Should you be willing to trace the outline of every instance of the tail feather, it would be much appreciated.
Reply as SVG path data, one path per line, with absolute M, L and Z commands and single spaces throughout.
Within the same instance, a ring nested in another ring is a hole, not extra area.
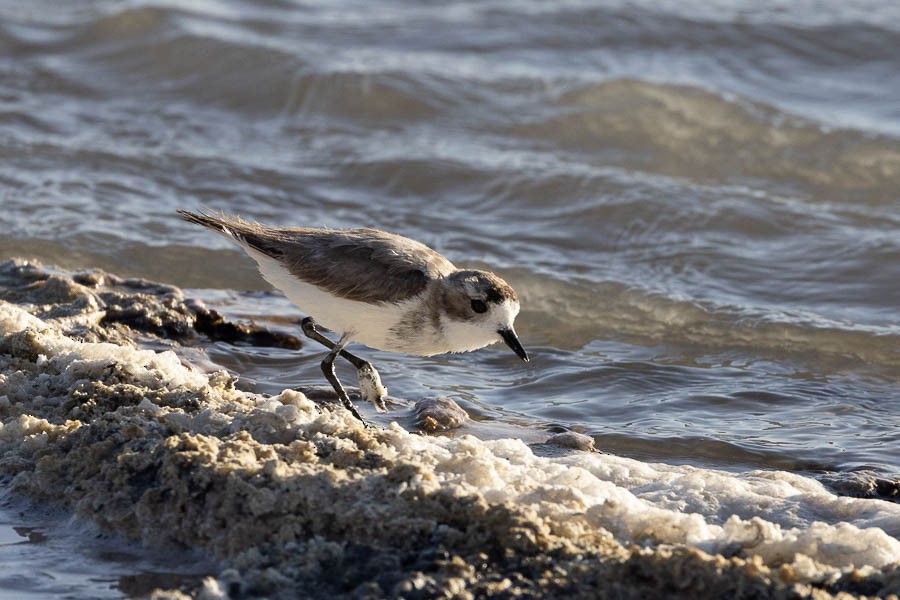
M 179 209 L 176 211 L 181 215 L 184 220 L 224 233 L 231 235 L 235 232 L 231 229 L 236 225 L 240 225 L 240 219 L 234 218 L 226 218 L 224 214 L 220 216 L 211 215 L 203 213 L 197 213 L 185 210 Z
M 277 257 L 281 254 L 278 250 L 267 245 L 264 239 L 259 235 L 264 228 L 260 225 L 243 220 L 239 217 L 221 213 L 217 215 L 200 213 L 180 209 L 176 210 L 186 221 L 203 226 L 226 236 L 242 245 L 247 246 L 270 256 Z

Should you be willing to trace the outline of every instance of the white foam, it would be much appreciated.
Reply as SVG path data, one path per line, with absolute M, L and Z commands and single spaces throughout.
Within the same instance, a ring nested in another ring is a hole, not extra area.
M 171 351 L 156 352 L 108 343 L 89 343 L 79 342 L 53 332 L 47 324 L 15 305 L 0 300 L 0 336 L 27 331 L 33 334 L 33 345 L 40 349 L 39 366 L 46 366 L 49 360 L 56 369 L 67 371 L 72 379 L 82 378 L 87 379 L 96 378 L 98 369 L 106 369 L 116 365 L 127 371 L 126 375 L 137 383 L 153 388 L 163 385 L 198 390 L 208 385 L 208 380 L 204 375 L 183 364 L 177 355 Z
M 490 503 L 507 504 L 531 511 L 575 535 L 588 535 L 603 527 L 623 542 L 685 543 L 713 553 L 734 551 L 738 547 L 769 562 L 791 561 L 798 552 L 823 564 L 841 568 L 866 565 L 880 568 L 900 561 L 900 542 L 895 537 L 900 530 L 900 505 L 878 500 L 838 497 L 813 480 L 786 472 L 753 471 L 742 475 L 693 467 L 646 463 L 606 454 L 581 453 L 559 458 L 536 457 L 528 446 L 517 440 L 480 441 L 468 435 L 457 439 L 425 438 L 396 431 L 394 444 L 400 458 L 423 461 L 436 480 L 422 483 L 427 488 L 454 487 L 462 491 L 479 491 Z

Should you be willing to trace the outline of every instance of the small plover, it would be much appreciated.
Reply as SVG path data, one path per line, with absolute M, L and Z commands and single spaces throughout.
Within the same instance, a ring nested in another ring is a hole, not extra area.
M 471 351 L 499 341 L 505 342 L 524 362 L 529 359 L 512 326 L 521 306 L 514 290 L 498 276 L 486 271 L 457 269 L 448 259 L 420 242 L 402 236 L 370 228 L 348 229 L 290 228 L 267 226 L 224 214 L 210 215 L 178 210 L 184 219 L 211 229 L 231 239 L 256 261 L 261 275 L 309 316 L 301 321 L 304 334 L 330 349 L 320 367 L 343 405 L 358 419 L 363 420 L 336 376 L 333 363 L 339 354 L 357 369 L 361 398 L 372 402 L 379 411 L 385 411 L 384 398 L 388 394 L 372 364 L 344 350 L 345 345 L 353 341 L 377 349 L 423 356 Z M 316 329 L 317 323 L 340 335 L 339 341 L 333 342 Z

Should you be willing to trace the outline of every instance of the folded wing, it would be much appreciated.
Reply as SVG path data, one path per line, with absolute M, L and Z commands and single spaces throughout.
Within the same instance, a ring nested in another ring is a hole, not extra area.
M 208 215 L 178 210 L 185 220 L 202 225 L 232 238 L 240 244 L 281 262 L 294 276 L 343 298 L 365 302 L 400 302 L 420 294 L 431 280 L 443 277 L 456 270 L 451 262 L 427 246 L 409 238 L 374 229 L 330 229 L 269 227 L 224 214 Z

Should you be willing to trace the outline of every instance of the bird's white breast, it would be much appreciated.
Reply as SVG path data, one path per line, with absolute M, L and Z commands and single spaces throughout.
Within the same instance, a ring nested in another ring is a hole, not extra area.
M 320 325 L 342 335 L 347 335 L 348 339 L 378 349 L 391 351 L 410 352 L 402 347 L 397 347 L 396 340 L 390 340 L 390 330 L 402 317 L 406 310 L 403 304 L 374 304 L 346 299 L 332 294 L 314 285 L 304 282 L 293 275 L 276 259 L 270 257 L 252 248 L 241 245 L 257 263 L 261 274 L 269 283 L 283 292 L 292 302 L 309 315 Z

